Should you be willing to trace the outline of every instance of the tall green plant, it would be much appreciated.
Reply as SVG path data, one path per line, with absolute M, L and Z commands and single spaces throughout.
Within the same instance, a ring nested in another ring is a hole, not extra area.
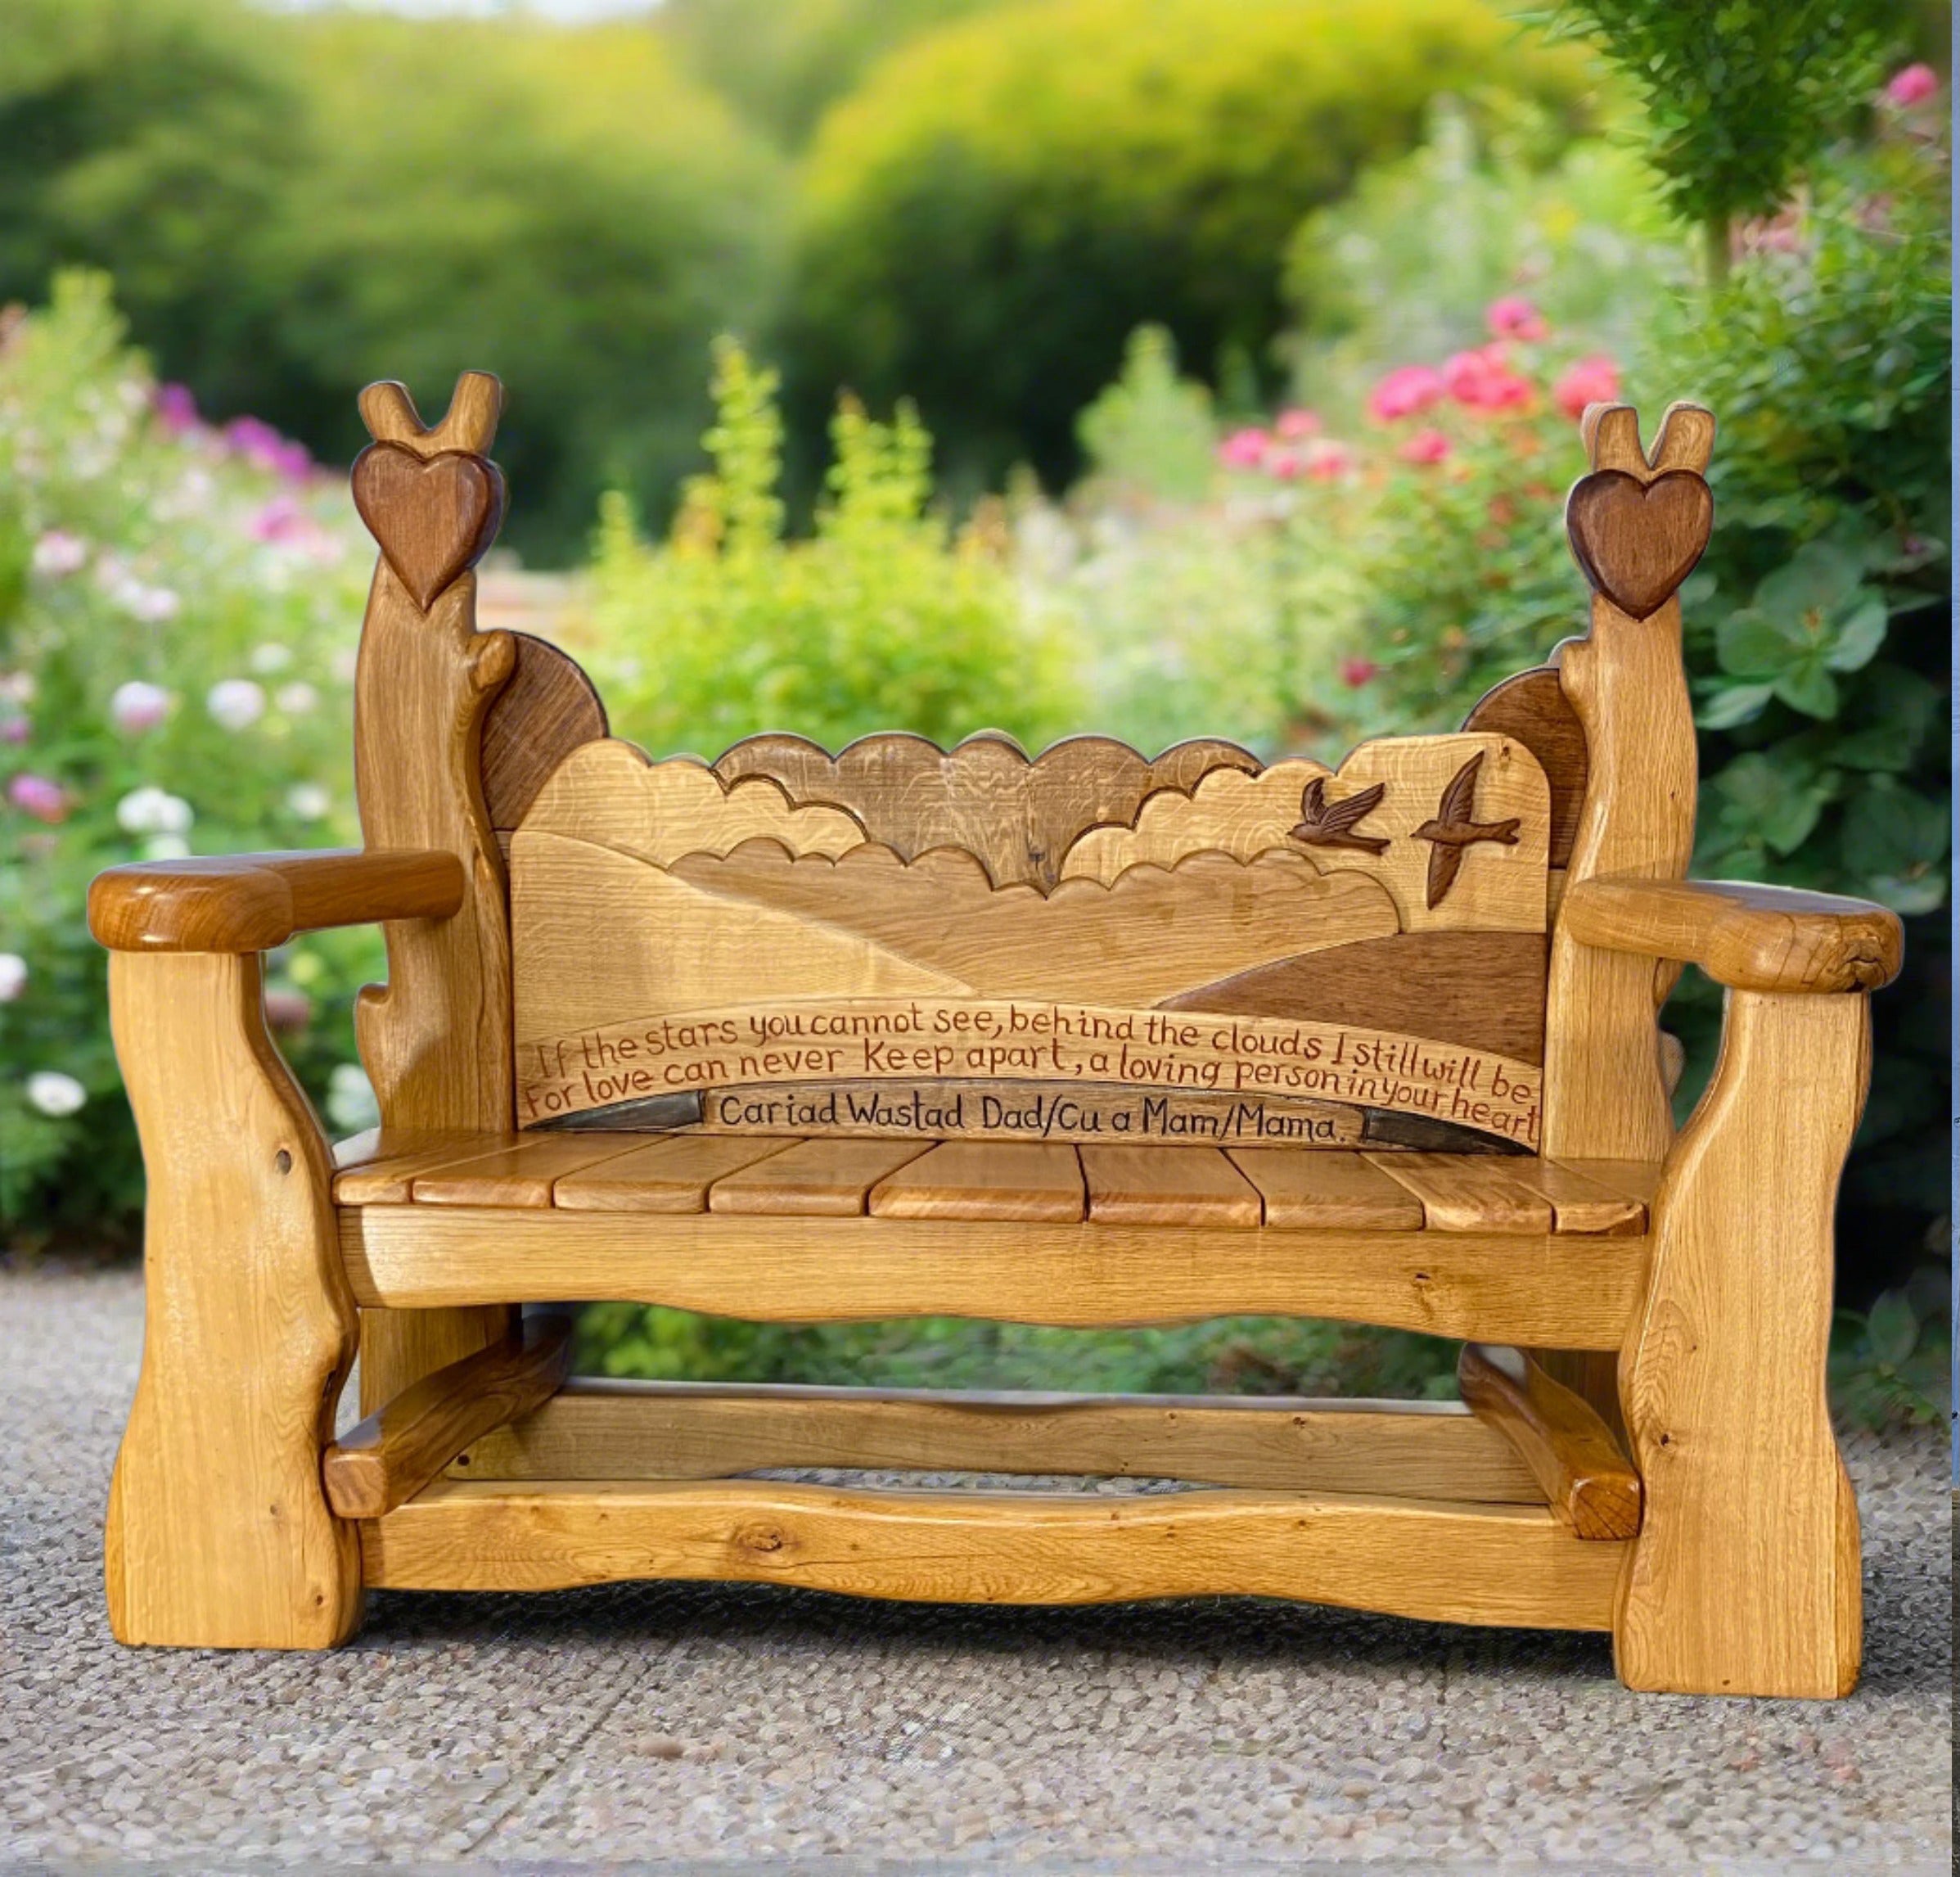
M 654 749 L 712 749 L 761 729 L 792 729 L 834 747 L 874 729 L 903 728 L 948 742 L 984 727 L 1003 728 L 1036 747 L 1071 724 L 1074 690 L 1064 657 L 1040 608 L 1020 587 L 985 521 L 956 531 L 931 506 L 930 440 L 908 404 L 881 423 L 847 399 L 831 426 L 834 456 L 811 539 L 786 539 L 779 491 L 782 435 L 774 372 L 758 367 L 738 344 L 725 340 L 715 348 L 715 422 L 704 440 L 714 467 L 688 483 L 669 541 L 651 545 L 638 535 L 627 498 L 614 493 L 604 502 L 593 572 L 595 658 L 617 728 Z

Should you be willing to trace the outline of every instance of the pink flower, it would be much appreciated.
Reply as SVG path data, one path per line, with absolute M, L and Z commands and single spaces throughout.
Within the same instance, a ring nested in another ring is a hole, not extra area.
M 142 680 L 129 680 L 117 687 L 110 701 L 110 718 L 118 729 L 126 734 L 139 734 L 157 726 L 167 716 L 170 706 L 170 695 L 155 684 Z
M 16 774 L 8 785 L 8 798 L 16 808 L 37 819 L 51 825 L 58 824 L 65 819 L 70 809 L 66 793 L 59 784 L 46 778 L 28 772 Z
M 1375 662 L 1363 657 L 1351 656 L 1340 660 L 1338 669 L 1340 681 L 1350 688 L 1358 688 L 1366 684 L 1377 675 L 1380 668 Z
M 291 494 L 282 494 L 270 499 L 252 518 L 248 527 L 255 539 L 273 544 L 291 544 L 309 539 L 313 533 L 313 523 Z
M 1318 439 L 1311 443 L 1304 453 L 1303 472 L 1308 479 L 1318 481 L 1332 481 L 1350 472 L 1356 466 L 1355 455 L 1347 444 L 1329 439 Z
M 25 715 L 9 714 L 0 716 L 0 743 L 15 746 L 25 744 L 30 739 L 32 733 L 31 721 Z
M 78 537 L 61 529 L 49 529 L 38 537 L 31 553 L 31 567 L 35 573 L 57 578 L 77 572 L 86 563 L 88 550 L 86 544 Z
M 276 472 L 291 481 L 304 481 L 312 471 L 311 458 L 303 445 L 286 438 L 260 419 L 247 417 L 233 420 L 224 426 L 224 440 L 234 450 L 259 467 Z
M 1442 367 L 1442 381 L 1447 394 L 1466 408 L 1491 411 L 1523 407 L 1532 400 L 1531 382 L 1511 368 L 1499 345 L 1454 354 Z
M 1413 415 L 1432 405 L 1444 392 L 1444 381 L 1435 370 L 1424 365 L 1402 366 L 1390 372 L 1379 381 L 1369 396 L 1367 406 L 1370 415 L 1377 422 L 1390 422 Z
M 1276 435 L 1282 440 L 1297 441 L 1318 434 L 1322 428 L 1322 422 L 1318 413 L 1308 408 L 1294 407 L 1282 411 L 1276 418 L 1273 428 Z
M 1256 468 L 1261 466 L 1272 441 L 1267 432 L 1257 427 L 1247 426 L 1232 431 L 1218 447 L 1217 453 L 1219 462 L 1229 468 Z
M 1259 465 L 1267 474 L 1281 480 L 1296 480 L 1303 472 L 1305 464 L 1302 452 L 1293 449 L 1282 447 L 1268 449 Z
M 1587 406 L 1593 403 L 1611 403 L 1618 399 L 1620 390 L 1618 368 L 1614 360 L 1606 354 L 1593 354 L 1579 360 L 1567 368 L 1553 386 L 1552 398 L 1566 416 L 1576 421 L 1582 417 Z
M 1451 447 L 1449 439 L 1440 431 L 1431 428 L 1426 428 L 1413 434 L 1400 444 L 1397 453 L 1404 460 L 1418 464 L 1432 464 L 1441 462 L 1449 454 Z
M 1896 73 L 1885 87 L 1885 95 L 1892 104 L 1902 109 L 1910 109 L 1929 100 L 1940 90 L 1940 80 L 1932 68 L 1922 61 L 1910 65 Z
M 1541 313 L 1531 301 L 1520 296 L 1507 296 L 1493 301 L 1486 309 L 1486 321 L 1494 337 L 1534 342 L 1546 338 L 1550 330 Z
M 152 406 L 160 426 L 170 435 L 182 436 L 197 431 L 201 426 L 193 394 L 182 383 L 164 383 L 156 386 L 152 397 Z

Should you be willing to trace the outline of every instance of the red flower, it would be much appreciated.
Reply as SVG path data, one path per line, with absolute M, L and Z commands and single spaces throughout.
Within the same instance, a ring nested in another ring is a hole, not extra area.
M 1398 368 L 1386 374 L 1371 393 L 1367 406 L 1370 415 L 1378 422 L 1389 422 L 1413 415 L 1432 405 L 1446 390 L 1445 381 L 1434 370 L 1427 366 L 1413 365 Z
M 1581 417 L 1588 405 L 1593 403 L 1612 403 L 1617 399 L 1620 388 L 1616 363 L 1607 354 L 1596 354 L 1580 359 L 1567 368 L 1553 386 L 1552 396 L 1564 413 L 1575 421 Z
M 1940 79 L 1932 68 L 1922 61 L 1904 67 L 1887 83 L 1884 92 L 1890 102 L 1902 109 L 1910 109 L 1935 97 L 1941 87 Z
M 1451 447 L 1449 439 L 1440 431 L 1431 428 L 1426 428 L 1413 434 L 1400 444 L 1397 453 L 1404 460 L 1418 464 L 1433 464 L 1441 462 L 1449 454 Z
M 1232 432 L 1218 447 L 1217 453 L 1219 462 L 1228 468 L 1257 468 L 1262 464 L 1271 441 L 1266 431 L 1248 426 Z
M 1288 441 L 1298 441 L 1318 434 L 1322 426 L 1319 415 L 1310 409 L 1293 406 L 1281 412 L 1274 422 L 1273 429 L 1277 437 Z
M 1351 656 L 1340 660 L 1338 668 L 1340 681 L 1350 688 L 1358 688 L 1366 684 L 1377 675 L 1380 668 L 1375 662 L 1363 657 Z
M 1529 342 L 1541 341 L 1548 336 L 1549 327 L 1540 312 L 1530 300 L 1511 295 L 1493 301 L 1486 309 L 1487 325 L 1495 338 L 1515 339 Z

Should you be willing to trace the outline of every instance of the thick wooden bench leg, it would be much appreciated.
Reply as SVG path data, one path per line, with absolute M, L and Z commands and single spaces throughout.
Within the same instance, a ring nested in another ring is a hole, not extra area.
M 323 1493 L 320 1465 L 353 1354 L 356 1320 L 336 1240 L 327 1146 L 310 1108 L 269 1040 L 263 1015 L 261 961 L 255 955 L 114 953 L 109 967 L 112 1021 L 117 1052 L 142 1139 L 147 1174 L 145 1345 L 139 1384 L 110 1488 L 105 1568 L 111 1629 L 123 1643 L 217 1647 L 325 1648 L 347 1638 L 360 1622 L 362 1581 L 356 1527 L 332 1517 Z
M 1832 1305 L 1833 1208 L 1838 1179 L 1864 1096 L 1871 1047 L 1863 995 L 1796 995 L 1731 991 L 1720 1058 L 1710 1090 L 1671 1154 L 1653 1210 L 1654 1258 L 1647 1298 L 1620 1367 L 1623 1403 L 1646 1509 L 1616 1613 L 1615 1659 L 1622 1680 L 1634 1689 L 1728 1694 L 1834 1697 L 1854 1685 L 1861 1646 L 1857 1512 L 1829 1421 L 1824 1374 Z

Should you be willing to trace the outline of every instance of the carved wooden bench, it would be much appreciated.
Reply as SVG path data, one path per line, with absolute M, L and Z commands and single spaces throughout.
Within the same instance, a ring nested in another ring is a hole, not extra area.
M 835 757 L 795 736 L 751 738 L 710 765 L 616 742 L 583 675 L 546 643 L 475 628 L 472 572 L 499 519 L 495 381 L 471 373 L 432 430 L 395 385 L 371 387 L 354 497 L 381 545 L 358 663 L 355 738 L 364 851 L 127 866 L 95 882 L 90 919 L 111 957 L 114 1031 L 149 1166 L 145 1360 L 108 1507 L 106 1580 L 114 1632 L 128 1643 L 320 1647 L 354 1631 L 365 1586 L 533 1590 L 628 1577 L 737 1578 L 891 1597 L 1056 1603 L 1225 1591 L 1286 1595 L 1444 1621 L 1611 1631 L 1621 1676 L 1639 1689 L 1834 1696 L 1853 1685 L 1860 1650 L 1858 1523 L 1824 1401 L 1834 1190 L 1868 1078 L 1867 996 L 1898 969 L 1899 927 L 1880 908 L 1752 886 L 1687 883 L 1696 767 L 1674 591 L 1707 538 L 1710 417 L 1675 406 L 1646 454 L 1630 408 L 1595 408 L 1567 519 L 1593 595 L 1590 634 L 1487 696 L 1458 734 L 1367 743 L 1336 769 L 1194 742 L 1150 761 L 1112 741 L 1075 738 L 1031 760 L 1005 738 L 868 738 Z M 1361 1320 L 1463 1338 L 1462 1405 L 958 1395 L 567 1383 L 564 1323 L 519 1306 L 549 1298 L 632 1298 L 764 1320 L 942 1314 L 1083 1326 L 1257 1311 Z M 357 1012 L 383 1126 L 332 1148 L 267 1037 L 259 955 L 308 929 L 381 921 L 390 977 Z M 1138 1497 L 845 1490 L 739 1476 L 800 1466 L 1174 1477 L 1192 1490 Z M 1684 962 L 1729 987 L 1723 1057 L 1696 1117 L 1676 1135 L 1658 1007 Z M 336 1443 L 333 1410 L 358 1342 L 364 1424 Z

